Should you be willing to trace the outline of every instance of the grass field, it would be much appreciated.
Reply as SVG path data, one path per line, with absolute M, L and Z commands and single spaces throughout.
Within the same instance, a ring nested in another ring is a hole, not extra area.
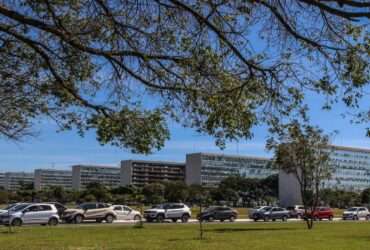
M 315 229 L 308 231 L 303 223 L 262 223 L 238 224 L 205 224 L 205 239 L 200 241 L 198 237 L 198 224 L 163 224 L 145 225 L 145 229 L 137 229 L 132 226 L 113 225 L 87 226 L 63 226 L 50 228 L 38 226 L 17 228 L 15 233 L 8 234 L 6 228 L 0 229 L 0 249 L 9 250 L 49 250 L 54 249 L 77 250 L 105 250 L 109 249 L 140 250 L 219 250 L 229 249 L 234 250 L 242 249 L 307 250 L 331 250 L 370 249 L 370 223 L 363 222 L 356 223 L 352 222 L 320 222 L 315 225 Z

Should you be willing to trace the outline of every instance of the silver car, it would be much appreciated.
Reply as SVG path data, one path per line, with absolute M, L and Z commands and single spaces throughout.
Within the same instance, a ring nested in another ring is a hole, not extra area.
M 39 203 L 35 204 L 22 204 L 17 206 L 13 209 L 6 213 L 0 214 L 0 224 L 16 226 L 20 226 L 26 224 L 38 224 L 45 225 L 47 224 L 53 226 L 57 225 L 59 222 L 58 210 L 56 208 L 53 204 L 48 204 Z
M 343 212 L 342 219 L 345 220 L 358 220 L 362 218 L 364 218 L 367 220 L 369 220 L 370 216 L 369 210 L 365 207 L 351 207 Z

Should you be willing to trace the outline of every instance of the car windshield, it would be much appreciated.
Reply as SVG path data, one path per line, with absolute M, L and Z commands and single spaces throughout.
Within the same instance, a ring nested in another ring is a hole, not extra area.
M 20 204 L 11 204 L 9 205 L 8 206 L 4 208 L 4 210 L 8 210 Z
M 350 208 L 346 210 L 352 212 L 353 211 L 357 211 L 357 208 Z
M 12 210 L 12 211 L 16 211 L 17 212 L 22 210 L 28 206 L 28 204 L 22 204 L 15 206 Z
M 267 211 L 271 209 L 271 207 L 262 207 L 258 210 L 265 211 Z

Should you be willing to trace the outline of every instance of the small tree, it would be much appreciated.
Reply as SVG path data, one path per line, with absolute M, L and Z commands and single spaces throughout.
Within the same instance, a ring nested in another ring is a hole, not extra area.
M 282 171 L 288 174 L 291 174 L 298 180 L 303 206 L 304 204 L 306 215 L 309 209 L 310 213 L 306 220 L 308 229 L 313 229 L 314 213 L 320 201 L 320 191 L 323 185 L 323 182 L 331 177 L 332 169 L 329 156 L 330 152 L 329 141 L 329 137 L 322 134 L 322 129 L 308 125 L 302 125 L 297 121 L 284 126 L 279 132 L 277 138 L 270 138 L 267 144 L 267 148 L 274 151 L 275 155 L 274 160 L 275 165 Z

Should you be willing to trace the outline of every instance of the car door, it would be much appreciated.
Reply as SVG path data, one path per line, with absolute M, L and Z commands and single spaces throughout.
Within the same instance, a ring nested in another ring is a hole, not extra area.
M 40 211 L 38 217 L 39 220 L 38 223 L 43 224 L 44 224 L 48 223 L 51 216 L 55 214 L 55 212 L 50 205 L 40 205 Z
M 40 214 L 42 209 L 41 208 L 39 205 L 32 205 L 23 211 L 22 220 L 24 224 L 31 224 L 40 223 Z
M 113 209 L 117 216 L 117 219 L 120 220 L 125 220 L 125 216 L 123 212 L 123 207 L 120 205 L 116 205 L 112 207 L 114 208 Z
M 273 220 L 274 219 L 278 218 L 278 208 L 274 208 L 276 207 L 272 208 L 270 216 Z
M 358 211 L 358 216 L 359 218 L 363 218 L 366 217 L 366 209 L 364 208 L 359 208 Z
M 125 220 L 133 220 L 134 218 L 134 214 L 132 213 L 132 209 L 126 206 L 121 206 L 123 207 L 123 211 L 125 215 Z
M 87 219 L 93 219 L 95 218 L 97 209 L 96 204 L 86 204 L 86 206 L 85 204 L 83 208 L 84 210 L 84 217 Z

